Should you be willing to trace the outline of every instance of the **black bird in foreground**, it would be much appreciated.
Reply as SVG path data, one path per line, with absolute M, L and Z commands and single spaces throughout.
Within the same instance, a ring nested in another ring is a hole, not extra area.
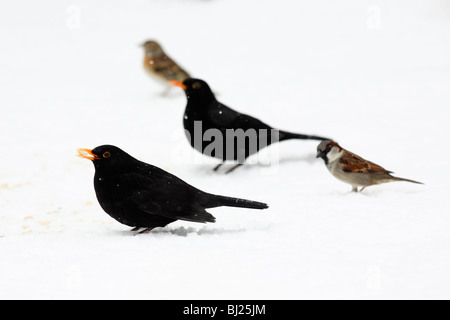
M 204 154 L 225 161 L 238 161 L 237 165 L 226 173 L 229 173 L 244 163 L 247 158 L 267 146 L 274 143 L 292 139 L 324 140 L 328 138 L 317 136 L 293 133 L 275 129 L 259 120 L 248 115 L 242 114 L 230 108 L 218 101 L 207 83 L 202 80 L 189 78 L 182 82 L 178 81 L 171 81 L 170 85 L 181 87 L 187 95 L 187 105 L 184 117 L 184 128 L 192 147 Z M 218 169 L 223 164 L 219 164 L 214 170 Z
M 109 145 L 103 145 L 92 150 L 86 149 L 78 149 L 78 156 L 93 161 L 95 169 L 94 185 L 98 201 L 105 212 L 121 223 L 133 227 L 133 231 L 137 231 L 141 228 L 146 228 L 140 233 L 146 233 L 157 227 L 163 227 L 170 223 L 180 220 L 203 223 L 210 222 L 215 222 L 215 218 L 204 209 L 224 206 L 257 209 L 265 209 L 269 207 L 265 204 L 258 202 L 209 194 L 195 188 L 175 176 L 149 164 L 139 161 L 117 147 Z

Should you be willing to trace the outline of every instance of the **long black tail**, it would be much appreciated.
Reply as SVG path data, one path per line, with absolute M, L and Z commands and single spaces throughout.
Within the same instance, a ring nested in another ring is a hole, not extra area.
M 205 208 L 212 208 L 224 206 L 233 207 L 245 208 L 256 209 L 267 209 L 268 205 L 264 203 L 248 200 L 236 198 L 221 196 L 211 195 L 206 203 L 204 204 Z
M 329 140 L 329 138 L 322 137 L 318 136 L 301 134 L 294 133 L 283 131 L 279 131 L 279 140 L 281 141 L 293 139 L 313 140 L 318 140 L 320 141 L 325 140 Z

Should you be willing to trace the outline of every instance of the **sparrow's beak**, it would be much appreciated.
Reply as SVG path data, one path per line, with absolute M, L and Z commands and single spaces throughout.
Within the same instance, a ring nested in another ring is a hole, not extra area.
M 170 81 L 169 83 L 170 85 L 179 87 L 183 89 L 183 90 L 187 90 L 187 86 L 182 83 L 184 82 L 173 80 L 175 81 Z
M 76 151 L 78 151 L 78 155 L 77 156 L 85 159 L 92 160 L 96 160 L 101 158 L 99 157 L 92 152 L 92 150 L 88 149 L 83 149 L 81 148 Z
M 316 158 L 324 158 L 325 154 L 324 151 L 318 151 L 317 154 Z

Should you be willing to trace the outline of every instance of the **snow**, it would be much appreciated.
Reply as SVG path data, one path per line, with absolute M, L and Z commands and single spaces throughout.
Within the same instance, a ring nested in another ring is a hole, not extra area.
M 215 0 L 65 1 L 48 0 L 37 2 L 23 0 L 5 3 L 0 13 L 0 78 L 1 94 L 0 141 L 3 148 L 0 164 L 0 298 L 51 299 L 107 298 L 132 299 L 329 299 L 450 299 L 450 213 L 447 139 L 450 135 L 450 7 L 446 0 L 415 0 L 331 1 Z M 344 147 L 395 172 L 398 176 L 425 182 L 424 186 L 397 182 L 368 188 L 361 194 L 351 194 L 351 188 L 331 176 L 321 160 L 314 159 L 317 142 L 287 141 L 275 148 L 280 160 L 271 167 L 248 165 L 229 175 L 211 172 L 216 163 L 192 151 L 181 128 L 186 97 L 175 88 L 167 98 L 160 95 L 165 89 L 143 72 L 141 42 L 154 38 L 190 73 L 207 81 L 225 104 L 287 130 L 333 137 Z M 211 210 L 218 222 L 204 225 L 180 221 L 146 235 L 136 236 L 101 210 L 93 189 L 93 164 L 75 156 L 77 148 L 92 148 L 104 144 L 115 144 L 137 158 L 163 168 L 205 191 L 267 202 L 271 208 L 262 212 L 228 207 Z

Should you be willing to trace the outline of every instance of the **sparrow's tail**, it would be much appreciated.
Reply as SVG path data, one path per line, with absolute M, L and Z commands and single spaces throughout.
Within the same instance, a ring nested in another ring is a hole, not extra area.
M 204 206 L 207 208 L 212 208 L 224 206 L 233 207 L 245 208 L 256 209 L 267 209 L 268 205 L 264 203 L 248 200 L 223 196 L 219 196 L 211 195 L 207 202 Z
M 293 133 L 284 131 L 279 131 L 279 141 L 281 141 L 293 139 L 314 140 L 318 140 L 320 141 L 325 140 L 329 140 L 329 138 L 322 137 L 313 135 L 309 135 Z
M 421 184 L 423 185 L 424 183 L 408 179 L 401 178 L 392 176 L 390 177 L 395 181 L 400 181 L 409 182 L 417 184 Z

